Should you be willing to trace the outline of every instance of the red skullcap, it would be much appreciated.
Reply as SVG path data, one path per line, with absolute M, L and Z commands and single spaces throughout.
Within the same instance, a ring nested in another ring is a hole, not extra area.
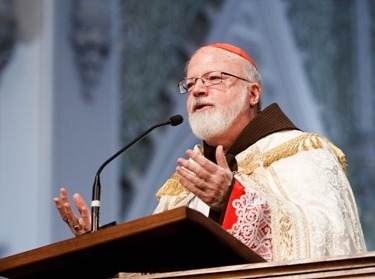
M 224 43 L 212 43 L 207 45 L 205 46 L 207 46 L 220 48 L 238 55 L 244 58 L 250 62 L 256 69 L 257 67 L 257 65 L 256 64 L 250 56 L 244 51 L 238 47 L 235 46 L 230 44 Z

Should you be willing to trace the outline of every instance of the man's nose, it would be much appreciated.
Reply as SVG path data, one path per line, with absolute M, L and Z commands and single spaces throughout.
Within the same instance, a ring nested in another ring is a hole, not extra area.
M 194 84 L 193 89 L 191 93 L 195 95 L 203 95 L 207 93 L 207 88 L 204 84 L 203 79 L 199 78 L 197 78 L 195 85 Z

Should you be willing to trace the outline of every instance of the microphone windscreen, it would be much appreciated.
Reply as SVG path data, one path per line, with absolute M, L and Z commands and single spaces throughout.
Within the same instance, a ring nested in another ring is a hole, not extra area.
M 172 126 L 176 126 L 182 123 L 183 122 L 183 118 L 182 116 L 178 114 L 179 115 L 175 115 L 171 117 L 170 116 L 169 122 L 170 120 L 170 125 Z

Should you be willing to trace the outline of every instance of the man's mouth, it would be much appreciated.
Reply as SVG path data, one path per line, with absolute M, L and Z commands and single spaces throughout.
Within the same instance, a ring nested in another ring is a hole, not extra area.
M 208 109 L 214 105 L 211 104 L 196 104 L 194 107 L 193 111 L 196 112 L 204 111 L 204 110 Z

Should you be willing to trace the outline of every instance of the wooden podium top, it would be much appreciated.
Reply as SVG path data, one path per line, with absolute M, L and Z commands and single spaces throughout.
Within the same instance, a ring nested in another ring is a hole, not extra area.
M 173 279 L 179 278 L 190 279 L 214 279 L 221 278 L 232 279 L 245 278 L 249 279 L 252 278 L 257 279 L 261 278 L 274 279 L 329 279 L 371 279 L 375 278 L 375 251 L 371 252 L 341 256 L 334 256 L 322 258 L 315 258 L 278 262 L 266 262 L 227 266 L 180 271 L 159 273 L 143 275 L 141 274 L 131 274 L 131 276 L 120 273 L 118 278 L 147 279 L 166 278 Z
M 216 223 L 199 212 L 186 207 L 182 207 L 165 212 L 145 217 L 132 221 L 79 236 L 0 259 L 0 275 L 9 278 L 69 278 L 83 276 L 83 278 L 108 278 L 113 277 L 120 272 L 167 272 L 260 262 L 265 262 L 265 260 L 241 242 L 229 234 Z

